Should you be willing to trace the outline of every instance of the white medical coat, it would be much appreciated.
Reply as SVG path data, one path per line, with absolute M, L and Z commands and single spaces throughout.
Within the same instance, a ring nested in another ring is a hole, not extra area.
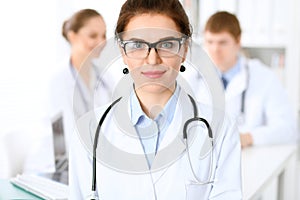
M 245 133 L 249 132 L 253 138 L 254 145 L 276 144 L 283 143 L 290 143 L 295 142 L 298 138 L 296 117 L 293 111 L 286 92 L 278 78 L 269 68 L 259 61 L 255 59 L 246 59 L 245 57 L 241 57 L 241 69 L 238 74 L 234 76 L 232 80 L 228 84 L 225 93 L 226 109 L 226 113 L 238 121 L 241 112 L 242 94 L 246 89 L 245 104 L 245 111 L 243 123 L 239 123 L 239 130 L 241 133 Z M 189 80 L 191 85 L 199 101 L 207 102 L 207 98 L 203 100 L 204 96 L 199 92 L 203 90 L 205 80 L 196 77 L 195 74 L 183 74 L 182 75 Z M 247 74 L 246 65 L 249 69 L 249 83 L 247 83 Z
M 83 83 L 82 79 L 78 78 L 72 72 L 70 64 L 70 59 L 65 59 L 61 64 L 60 70 L 55 73 L 50 81 L 49 85 L 48 112 L 51 118 L 56 115 L 60 113 L 63 115 L 64 130 L 66 139 L 67 147 L 71 137 L 73 137 L 75 125 L 75 120 L 85 113 L 93 109 L 93 107 L 98 105 L 102 105 L 110 101 L 110 93 L 111 88 L 104 88 L 101 84 L 97 87 L 98 82 L 96 82 L 96 74 L 91 74 L 94 79 L 92 86 L 89 88 Z M 79 91 L 78 83 L 81 89 Z M 113 80 L 111 76 L 109 80 Z
M 275 73 L 274 73 L 259 61 L 257 60 L 250 60 L 248 61 L 242 57 L 241 62 L 242 69 L 229 83 L 225 92 L 226 109 L 228 113 L 236 117 L 240 116 L 241 100 L 242 91 L 246 90 L 244 123 L 239 124 L 239 128 L 240 132 L 245 133 L 249 132 L 253 138 L 254 145 L 274 144 L 296 142 L 297 138 L 296 118 L 288 98 L 287 94 Z M 247 64 L 249 69 L 249 82 L 247 85 L 247 72 L 246 68 Z
M 235 128 L 234 124 L 227 120 L 221 121 L 216 125 L 219 132 L 213 133 L 215 137 L 214 141 L 212 171 L 212 179 L 215 183 L 203 185 L 196 185 L 191 183 L 196 180 L 192 174 L 184 144 L 182 140 L 182 132 L 181 125 L 187 120 L 182 111 L 187 111 L 191 115 L 187 118 L 193 117 L 193 112 L 192 105 L 185 92 L 181 91 L 174 115 L 174 117 L 160 145 L 153 162 L 154 167 L 175 154 L 164 154 L 164 150 L 168 148 L 172 142 L 177 141 L 179 145 L 173 150 L 179 154 L 169 163 L 152 171 L 144 173 L 125 172 L 120 168 L 98 160 L 97 165 L 97 189 L 100 199 L 106 200 L 125 199 L 132 200 L 137 199 L 154 200 L 156 194 L 157 200 L 163 200 L 220 199 L 242 199 L 241 184 L 241 152 L 238 132 Z M 90 122 L 94 116 L 99 120 L 107 106 L 105 106 L 95 112 L 88 114 L 77 121 L 77 129 L 80 134 L 73 138 L 73 141 L 70 147 L 69 173 L 70 199 L 84 199 L 90 194 L 92 181 L 92 156 L 91 152 L 92 140 L 89 135 L 93 138 L 95 128 L 90 128 Z M 122 132 L 122 126 L 116 122 L 113 113 L 118 110 L 118 106 L 128 106 L 128 103 L 122 104 L 122 99 L 109 113 L 106 118 L 101 129 L 109 142 L 123 151 L 134 154 L 143 155 L 143 150 L 140 141 Z M 204 145 L 207 138 L 207 132 L 203 130 L 202 126 L 192 126 L 191 130 L 196 130 L 195 138 L 190 144 L 190 155 L 194 169 L 198 177 L 202 180 L 207 179 L 210 163 L 210 153 L 211 147 L 205 150 Z M 199 116 L 206 118 L 211 124 L 212 115 L 209 109 L 198 104 Z M 112 154 L 107 156 L 114 160 L 122 160 L 128 166 L 136 167 L 134 162 Z M 106 144 L 100 142 L 104 140 L 100 138 L 98 142 L 98 149 L 105 148 Z M 147 162 L 144 158 L 144 166 L 147 166 Z M 107 150 L 106 155 L 111 153 Z

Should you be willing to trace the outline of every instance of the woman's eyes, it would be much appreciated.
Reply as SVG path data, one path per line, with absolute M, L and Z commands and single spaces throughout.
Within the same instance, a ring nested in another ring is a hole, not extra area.
M 158 48 L 168 49 L 173 47 L 173 45 L 174 45 L 172 41 L 167 41 L 160 43 L 160 44 Z
M 144 43 L 138 42 L 131 42 L 133 43 L 129 43 L 126 45 L 132 49 L 138 49 L 145 48 L 146 45 Z
M 138 49 L 139 48 L 143 48 L 144 46 L 142 43 L 138 42 L 139 43 L 134 43 L 134 47 Z
M 145 49 L 149 48 L 149 44 L 144 42 L 130 42 L 126 44 L 127 48 L 134 49 Z M 163 41 L 161 42 L 160 42 L 156 44 L 155 48 L 160 49 L 170 49 L 175 47 L 176 46 L 174 41 Z

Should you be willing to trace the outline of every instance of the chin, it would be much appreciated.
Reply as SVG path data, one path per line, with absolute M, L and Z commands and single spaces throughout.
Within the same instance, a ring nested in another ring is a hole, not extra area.
M 157 83 L 150 83 L 152 84 L 148 84 L 138 87 L 136 87 L 137 92 L 139 89 L 142 92 L 157 94 L 165 92 L 166 90 L 170 90 L 171 92 L 171 89 L 170 89 L 165 85 Z

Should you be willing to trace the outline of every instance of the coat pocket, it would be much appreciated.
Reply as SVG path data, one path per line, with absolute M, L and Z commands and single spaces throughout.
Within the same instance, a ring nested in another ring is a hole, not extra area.
M 209 199 L 209 194 L 211 190 L 211 184 L 199 185 L 201 184 L 196 184 L 190 183 L 192 184 L 186 184 L 186 200 L 205 200 Z

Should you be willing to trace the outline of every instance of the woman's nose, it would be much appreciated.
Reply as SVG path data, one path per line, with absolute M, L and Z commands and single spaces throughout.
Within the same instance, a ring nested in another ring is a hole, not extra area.
M 160 64 L 162 62 L 161 58 L 158 53 L 156 49 L 155 48 L 151 48 L 150 50 L 147 58 L 148 64 Z

